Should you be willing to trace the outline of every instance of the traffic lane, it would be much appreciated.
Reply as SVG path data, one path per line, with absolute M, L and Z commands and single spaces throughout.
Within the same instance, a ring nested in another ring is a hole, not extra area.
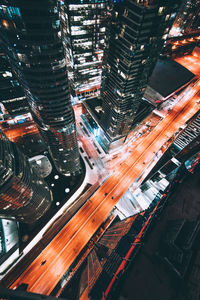
M 181 113 L 182 115 L 185 111 L 184 108 L 187 104 L 184 103 L 182 106 L 180 105 L 173 110 L 167 115 L 165 119 L 164 119 L 158 124 L 153 132 L 152 131 L 151 137 L 154 138 L 155 138 L 157 134 L 159 134 L 160 129 L 164 128 L 164 125 L 167 128 L 169 122 L 171 122 L 177 115 Z M 144 150 L 147 146 L 147 140 L 149 139 L 142 140 L 144 141 L 135 148 L 142 152 L 144 151 Z M 195 102 L 198 96 L 198 95 L 193 97 L 193 102 Z M 185 118 L 186 119 L 187 119 L 186 115 Z M 169 135 L 168 135 L 169 137 L 171 136 Z
M 27 270 L 24 275 L 20 277 L 18 282 L 16 281 L 14 285 L 10 288 L 16 288 L 21 282 L 29 284 L 28 290 L 32 290 L 41 276 L 44 272 L 48 272 L 52 264 L 57 263 L 53 261 L 55 252 L 60 253 L 64 247 L 66 248 L 68 246 L 68 242 L 72 240 L 76 235 L 78 230 L 82 230 L 85 225 L 85 222 L 89 220 L 89 218 L 94 211 L 94 207 L 97 209 L 96 205 L 98 201 L 101 204 L 103 200 L 106 200 L 104 195 L 106 192 L 108 187 L 107 186 L 108 184 L 110 190 L 111 184 L 112 183 L 116 186 L 116 183 L 119 179 L 119 176 L 121 177 L 123 173 L 125 174 L 127 170 L 127 165 L 124 169 L 122 165 L 121 172 L 117 177 L 115 176 L 104 185 L 103 190 L 97 194 L 94 201 L 89 201 L 85 207 L 83 207 L 82 211 L 76 215 L 76 219 L 73 223 L 73 228 L 71 232 L 68 224 L 62 232 L 59 233 L 55 241 L 51 245 L 50 251 L 46 250 L 43 251 L 42 255 L 39 256 Z M 62 237 L 67 233 L 67 240 L 65 239 L 63 245 L 62 241 Z M 45 264 L 41 266 L 41 262 L 46 260 Z M 36 271 L 34 276 L 32 272 L 33 268 Z M 81 247 L 76 246 L 76 249 Z M 36 283 L 32 285 L 33 281 Z M 59 270 L 59 274 L 60 272 L 62 270 Z M 105 197 L 108 198 L 109 196 Z
M 77 243 L 79 244 L 73 247 L 72 245 L 73 252 L 75 252 L 77 254 L 78 249 L 80 249 L 80 243 Z M 127 165 L 125 164 L 124 163 L 120 169 L 122 169 L 122 171 L 126 172 L 127 170 Z M 127 172 L 128 177 L 129 176 L 131 177 L 129 178 L 131 185 L 133 180 L 132 176 L 130 176 L 130 169 L 128 174 Z M 137 165 L 137 168 L 134 169 L 134 172 L 137 171 L 136 173 L 137 175 L 139 171 L 140 172 Z M 94 218 L 93 219 L 93 223 L 92 221 L 93 226 L 92 227 L 94 231 L 95 222 L 96 222 Z M 120 186 L 120 190 L 122 194 L 126 191 L 126 187 L 123 191 L 121 187 Z M 99 215 L 98 220 L 99 218 L 101 223 L 102 221 L 102 220 Z M 91 234 L 91 232 L 87 231 L 90 236 Z M 83 243 L 83 239 L 81 239 L 81 243 Z M 117 197 L 115 200 L 115 201 L 117 200 L 118 201 Z M 98 199 L 95 199 L 95 203 L 96 201 Z M 123 180 L 123 184 L 124 186 L 124 182 Z M 79 233 L 77 234 L 80 234 L 80 230 Z M 111 201 L 108 202 L 111 203 Z M 74 259 L 73 257 L 72 261 Z M 91 228 L 91 223 L 90 226 Z M 86 226 L 85 228 L 87 228 Z M 84 236 L 86 236 L 85 234 Z M 166 134 L 165 135 L 166 137 Z M 113 181 L 113 178 L 112 179 Z M 111 206 L 112 208 L 112 205 Z M 105 218 L 105 215 L 104 216 Z M 97 220 L 97 217 L 96 218 Z M 72 239 L 72 236 L 71 237 Z M 60 271 L 59 272 L 60 274 Z M 58 274 L 57 275 L 58 277 Z
M 102 223 L 102 219 L 104 220 L 105 218 L 110 212 L 115 205 L 119 200 L 125 191 L 123 191 L 121 187 L 118 190 L 118 196 L 114 199 L 109 198 L 109 201 L 103 201 L 102 205 L 94 212 L 92 216 L 81 230 L 77 233 L 76 238 L 73 239 L 66 249 L 66 252 L 64 248 L 62 254 L 62 260 L 64 265 L 64 269 L 68 269 L 69 267 L 86 244 L 86 240 L 87 242 Z M 54 274 L 54 282 L 52 286 L 52 281 L 49 281 L 49 273 L 47 272 L 43 273 L 41 279 L 40 277 L 40 282 L 38 282 L 33 285 L 31 290 L 49 295 L 53 289 L 55 285 L 60 279 L 60 269 L 58 272 Z M 131 184 L 132 180 L 130 177 L 129 184 Z
M 106 209 L 107 207 L 109 213 L 116 203 L 126 191 L 128 187 L 132 184 L 133 180 L 137 177 L 139 172 L 143 169 L 143 161 L 144 157 L 140 157 L 141 161 L 137 161 L 137 165 L 129 169 L 127 173 L 128 178 L 126 178 L 126 182 L 122 181 L 118 188 L 118 183 L 112 194 L 115 198 L 108 201 L 104 201 L 104 202 L 95 213 L 93 211 L 92 218 L 88 218 L 89 225 L 85 224 L 84 228 L 83 228 L 77 233 L 75 242 L 70 244 L 67 250 L 67 257 L 64 257 L 64 260 L 62 258 L 62 264 L 65 260 L 68 265 L 73 262 L 74 258 L 79 252 L 84 243 L 85 239 L 87 240 L 95 230 L 99 227 L 102 222 L 101 210 L 103 210 L 103 218 L 105 218 Z M 35 282 L 31 290 L 37 292 L 42 289 L 43 293 L 49 293 L 52 287 L 50 283 L 49 288 L 45 283 L 45 291 L 44 286 Z M 40 278 L 42 282 L 46 282 L 47 277 L 48 278 L 49 274 L 44 274 L 43 272 L 42 277 L 44 278 Z M 55 281 L 58 278 L 61 271 L 58 267 L 57 269 L 57 273 L 54 273 Z M 124 163 L 123 167 L 127 172 L 127 167 Z M 72 253 L 69 257 L 68 253 Z M 36 285 L 37 285 L 39 289 L 38 291 Z M 65 249 L 68 246 L 66 245 Z M 70 259 L 70 262 L 67 261 Z
M 131 178 L 131 183 L 133 179 L 134 178 Z M 126 168 L 124 168 L 124 171 L 126 171 Z M 80 248 L 76 246 L 76 249 Z M 140 170 L 137 170 L 137 174 L 139 171 Z M 125 166 L 124 164 L 123 167 Z M 166 137 L 166 134 L 165 135 Z M 154 148 L 154 150 L 155 150 L 155 149 Z M 125 190 L 126 190 L 126 189 L 125 188 Z M 68 231 L 68 233 L 69 233 L 69 232 Z M 71 238 L 72 238 L 72 237 L 71 236 Z M 79 246 L 80 246 L 80 245 L 79 244 Z
M 80 247 L 76 246 L 76 250 L 77 249 Z M 134 178 L 131 178 L 131 183 L 133 179 Z M 124 168 L 124 171 L 126 171 L 126 168 Z M 123 168 L 125 165 L 126 164 L 123 164 Z M 140 170 L 137 170 L 137 174 L 138 172 Z M 155 150 L 155 149 L 154 148 L 154 150 Z M 125 190 L 126 190 L 126 189 L 125 188 Z M 68 233 L 69 233 L 69 232 L 68 231 Z M 72 236 L 71 237 L 72 239 Z M 59 270 L 59 272 L 60 272 L 60 271 Z
M 136 166 L 134 166 L 134 170 L 130 169 L 127 174 L 128 176 L 128 180 L 126 180 L 126 185 L 132 184 L 133 180 L 133 177 L 137 176 L 140 171 L 142 171 L 143 167 L 143 162 L 148 158 L 142 156 L 141 158 L 140 156 L 140 161 L 137 161 L 138 165 Z M 99 216 L 98 214 L 96 217 L 93 214 L 92 225 L 93 223 L 93 228 L 92 232 L 94 231 L 94 227 L 99 226 L 99 222 L 98 224 L 97 221 L 99 218 L 101 223 L 102 221 L 102 219 L 100 217 L 100 211 L 103 207 L 104 218 L 105 216 L 105 208 L 104 206 L 105 202 L 104 202 L 98 211 Z M 72 250 L 75 252 L 76 256 L 78 252 L 77 252 L 80 247 L 80 242 L 77 243 L 79 244 L 72 246 Z M 82 232 L 83 233 L 79 232 L 79 235 L 84 233 L 84 237 L 88 235 L 86 234 L 89 233 L 88 228 L 89 227 L 85 226 Z M 159 147 L 154 143 L 153 145 L 150 145 L 150 149 L 147 150 L 150 151 L 148 150 L 152 151 L 155 150 Z M 160 136 L 161 139 L 162 137 L 162 141 L 163 141 L 169 138 L 169 135 L 164 132 L 163 136 Z M 127 185 L 122 192 L 121 186 L 120 189 L 120 194 L 123 194 L 127 189 Z M 117 197 L 115 193 L 115 200 L 115 201 L 120 199 L 122 195 L 118 195 Z M 176 129 L 180 126 L 178 124 L 174 124 L 174 126 Z M 170 126 L 170 128 L 169 132 L 176 130 Z M 114 201 L 114 198 L 113 201 L 109 201 L 107 205 L 106 203 L 106 207 Z M 181 119 L 181 116 L 176 116 L 175 120 L 176 118 Z M 184 109 L 181 113 L 182 116 L 185 112 Z M 126 170 L 125 164 L 123 164 L 123 168 Z M 82 243 L 84 239 L 79 237 L 81 239 L 81 243 Z M 113 207 L 113 205 L 110 206 L 112 207 L 108 207 L 110 212 L 110 208 Z M 91 224 L 88 225 L 91 227 Z M 124 186 L 124 182 L 123 180 L 123 184 Z M 90 232 L 89 237 L 91 234 Z M 171 117 L 174 118 L 174 116 Z M 133 173 L 135 174 L 130 174 Z M 85 231 L 86 229 L 86 233 Z
M 102 201 L 105 197 L 105 193 L 110 191 L 111 187 L 118 181 L 120 176 L 126 173 L 126 169 L 122 169 L 119 175 L 116 174 L 111 178 L 104 183 L 104 187 L 99 189 L 96 196 L 95 202 L 89 200 L 83 207 L 81 211 L 78 212 L 65 227 L 62 232 L 58 233 L 55 239 L 52 241 L 50 251 L 47 247 L 42 253 L 30 266 L 25 272 L 10 288 L 15 288 L 22 283 L 29 283 L 29 287 L 31 288 L 31 282 L 38 280 L 42 273 L 43 273 L 50 269 L 48 268 L 54 263 L 55 253 L 56 250 L 59 254 L 63 247 L 62 238 L 63 234 L 67 234 L 67 239 L 64 241 L 67 246 L 71 239 L 76 235 L 77 231 L 82 229 L 86 221 L 90 216 L 93 211 L 98 208 L 98 206 Z M 45 260 L 47 261 L 41 268 L 41 262 Z M 35 274 L 31 271 L 34 269 L 36 270 Z M 52 250 L 55 249 L 55 251 Z

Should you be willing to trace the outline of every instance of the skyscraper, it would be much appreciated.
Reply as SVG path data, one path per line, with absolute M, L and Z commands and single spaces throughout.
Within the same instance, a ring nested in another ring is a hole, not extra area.
M 65 23 L 68 22 L 69 26 L 68 52 L 71 69 L 71 83 L 75 98 L 80 101 L 82 99 L 100 94 L 100 89 L 102 65 L 102 60 L 105 41 L 105 21 L 109 7 L 108 4 L 108 0 L 91 1 L 83 0 L 73 0 L 69 1 L 65 1 L 65 9 L 61 21 Z
M 141 0 L 126 0 L 120 3 L 115 3 L 113 13 L 113 19 L 111 25 L 109 41 L 109 45 L 105 55 L 103 77 L 102 92 L 103 108 L 102 125 L 108 138 L 113 141 L 127 135 L 130 130 L 134 120 L 137 115 L 138 109 L 149 78 L 152 72 L 161 50 L 177 11 L 180 0 L 175 1 L 151 0 L 153 1 Z
M 40 178 L 30 166 L 28 161 L 24 155 L 19 150 L 14 143 L 10 142 L 2 132 L 0 132 L 0 205 L 0 216 L 15 216 L 17 219 L 26 223 L 33 223 L 43 215 L 50 207 L 52 198 L 49 188 L 42 178 Z
M 70 100 L 70 94 L 67 74 L 65 54 L 63 43 L 65 38 L 66 32 L 60 25 L 59 12 L 60 8 L 63 4 L 63 1 L 51 0 L 47 0 L 40 2 L 36 0 L 26 1 L 12 1 L 1 1 L 0 10 L 1 22 L 0 33 L 3 49 L 8 57 L 13 69 L 24 89 L 30 106 L 32 115 L 37 124 L 42 135 L 49 148 L 50 153 L 58 171 L 64 175 L 68 175 L 75 174 L 80 171 L 80 163 L 76 137 L 76 128 L 74 114 Z

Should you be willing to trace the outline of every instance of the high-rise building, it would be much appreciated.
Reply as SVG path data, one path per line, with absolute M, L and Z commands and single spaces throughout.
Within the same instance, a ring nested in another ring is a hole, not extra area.
M 0 216 L 12 216 L 17 218 L 17 219 L 26 223 L 33 223 L 43 215 L 49 208 L 51 204 L 52 197 L 48 186 L 31 167 L 27 159 L 19 150 L 14 143 L 10 142 L 4 134 L 0 131 L 0 155 L 1 159 L 0 164 Z
M 13 69 L 24 89 L 30 106 L 32 115 L 37 124 L 44 139 L 58 171 L 64 175 L 68 175 L 75 174 L 80 171 L 80 162 L 76 136 L 76 128 L 74 114 L 70 100 L 70 95 L 66 64 L 66 60 L 63 42 L 66 34 L 65 29 L 60 26 L 59 11 L 64 2 L 55 0 L 47 0 L 40 2 L 36 0 L 26 1 L 1 1 L 0 10 L 1 21 L 0 34 L 2 42 L 2 47 L 5 53 L 8 57 Z
M 130 130 L 137 115 L 148 80 L 152 72 L 175 16 L 181 0 L 174 1 L 152 0 L 153 1 L 141 0 L 126 0 L 123 2 L 114 4 L 113 17 L 110 30 L 109 45 L 105 55 L 103 77 L 102 92 L 103 108 L 102 125 L 108 138 L 113 141 L 127 135 Z
M 74 102 L 79 102 L 83 99 L 96 96 L 100 94 L 101 75 L 102 67 L 103 50 L 105 43 L 105 22 L 108 10 L 109 10 L 108 0 L 100 0 L 96 1 L 92 0 L 73 0 L 69 1 L 65 1 L 65 6 L 63 6 L 63 12 L 61 20 L 65 25 L 69 23 L 69 34 L 67 43 L 69 62 L 71 84 Z

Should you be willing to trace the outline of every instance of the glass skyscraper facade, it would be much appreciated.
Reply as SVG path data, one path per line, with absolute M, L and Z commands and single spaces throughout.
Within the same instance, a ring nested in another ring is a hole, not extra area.
M 7 217 L 16 217 L 16 219 L 27 223 L 34 223 L 38 219 L 49 209 L 52 200 L 52 196 L 48 185 L 38 175 L 30 165 L 26 157 L 19 150 L 14 143 L 10 142 L 4 134 L 0 131 L 0 155 L 1 159 L 0 164 L 0 216 Z
M 2 47 L 9 60 L 13 70 L 23 87 L 30 107 L 33 118 L 38 125 L 40 131 L 48 147 L 56 167 L 59 172 L 66 176 L 78 173 L 80 170 L 80 163 L 76 135 L 76 127 L 74 115 L 70 99 L 70 93 L 67 73 L 65 52 L 63 43 L 66 33 L 60 25 L 59 13 L 64 1 L 48 0 L 42 1 L 32 0 L 30 1 L 1 1 L 0 10 L 1 23 L 0 30 L 0 34 L 2 42 Z
M 96 1 L 92 0 L 73 0 L 71 1 L 65 1 L 65 8 L 61 18 L 61 22 L 68 23 L 68 42 L 67 49 L 69 60 L 69 71 L 71 82 L 72 91 L 74 103 L 79 102 L 87 98 L 97 96 L 100 94 L 100 90 L 102 66 L 103 52 L 105 45 L 105 29 L 106 20 L 109 9 L 109 0 L 100 0 Z
M 150 76 L 156 63 L 165 40 L 176 15 L 177 10 L 181 1 L 165 1 L 159 0 L 155 1 L 137 0 L 125 0 L 127 1 L 115 3 L 114 6 L 112 20 L 110 29 L 109 44 L 105 52 L 102 82 L 102 95 L 103 107 L 102 126 L 111 141 L 116 140 L 128 134 L 133 124 L 135 118 Z

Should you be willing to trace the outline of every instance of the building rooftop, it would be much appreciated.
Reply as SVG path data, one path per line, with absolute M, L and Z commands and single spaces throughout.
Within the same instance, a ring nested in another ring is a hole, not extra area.
M 153 90 L 155 94 L 159 94 L 159 99 L 163 99 L 167 97 L 173 93 L 178 90 L 193 78 L 195 75 L 190 71 L 183 66 L 176 62 L 172 60 L 168 59 L 159 59 L 149 80 L 148 86 L 144 96 L 148 98 L 148 89 Z M 156 100 L 158 99 L 153 99 Z
M 196 75 L 200 75 L 200 49 L 199 47 L 195 47 L 191 55 L 186 55 L 182 57 L 178 57 L 174 60 L 189 70 L 194 74 Z

